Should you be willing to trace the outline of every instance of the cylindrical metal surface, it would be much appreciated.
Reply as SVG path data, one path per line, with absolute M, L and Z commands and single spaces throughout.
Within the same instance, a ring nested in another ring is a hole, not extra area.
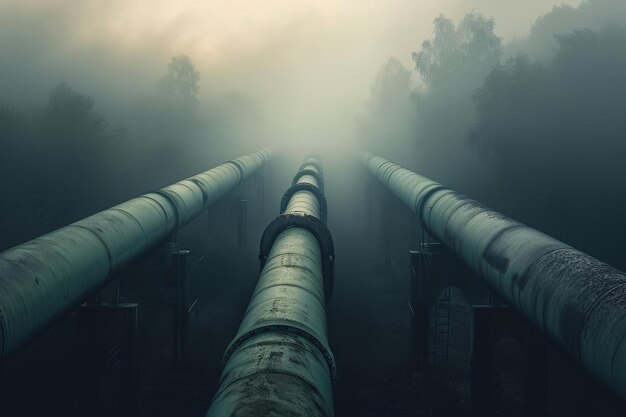
M 333 416 L 332 383 L 335 373 L 334 359 L 328 346 L 326 322 L 324 284 L 320 245 L 314 234 L 303 228 L 295 226 L 285 230 L 276 237 L 264 265 L 254 292 L 236 336 L 227 349 L 224 359 L 225 366 L 219 384 L 219 388 L 207 413 L 208 417 L 245 416 L 300 416 L 315 417 Z M 298 191 L 290 198 L 284 215 L 313 216 L 319 219 L 320 211 L 318 197 L 310 191 Z M 303 176 L 298 180 L 318 186 L 316 179 Z
M 553 238 L 501 214 L 442 185 L 371 153 L 359 152 L 359 158 L 366 168 L 415 213 L 424 229 L 454 252 L 509 303 L 547 336 L 626 400 L 626 274 Z
M 271 158 L 273 151 L 269 149 L 262 149 L 234 160 L 162 189 L 128 201 L 6 251 L 0 254 L 0 359 L 10 353 L 57 318 L 78 305 L 92 292 L 103 286 L 115 271 L 157 244 L 202 212 L 205 208 L 261 167 Z

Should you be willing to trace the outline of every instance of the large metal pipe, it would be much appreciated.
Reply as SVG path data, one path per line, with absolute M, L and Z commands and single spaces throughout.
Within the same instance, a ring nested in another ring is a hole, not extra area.
M 325 309 L 325 282 L 323 259 L 329 256 L 325 249 L 328 245 L 320 240 L 319 228 L 326 228 L 320 220 L 320 206 L 319 195 L 306 189 L 292 195 L 283 214 L 268 226 L 262 240 L 261 258 L 264 263 L 257 285 L 236 336 L 227 348 L 224 359 L 225 364 L 217 392 L 207 413 L 207 417 L 250 416 L 318 416 L 333 416 L 332 383 L 335 373 L 334 359 L 328 346 Z M 302 172 L 313 167 L 303 165 L 294 182 L 319 186 L 317 178 Z M 271 246 L 267 254 L 263 246 L 267 244 Z M 266 237 L 272 235 L 273 243 Z
M 8 250 L 0 254 L 0 359 L 13 351 L 56 319 L 77 306 L 90 294 L 103 286 L 117 270 L 165 239 L 196 216 L 217 199 L 240 184 L 244 179 L 266 164 L 274 151 L 266 148 L 241 157 L 187 179 L 128 201 Z
M 501 214 L 442 185 L 368 152 L 359 152 L 360 162 L 410 209 L 414 211 L 424 229 L 454 252 L 512 306 L 554 342 L 615 391 L 622 399 L 626 399 L 626 274 L 553 238 Z

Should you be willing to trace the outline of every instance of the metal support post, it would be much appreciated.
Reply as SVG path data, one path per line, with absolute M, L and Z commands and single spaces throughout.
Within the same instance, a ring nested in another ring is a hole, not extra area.
M 367 221 L 370 226 L 372 225 L 373 217 L 373 213 L 372 192 L 372 184 L 368 181 L 365 186 L 365 194 L 366 204 L 365 204 L 367 212 Z
M 427 279 L 427 272 L 425 262 L 425 255 L 419 251 L 410 251 L 411 262 L 410 285 L 410 296 L 409 309 L 411 317 L 411 329 L 413 353 L 413 357 L 416 368 L 419 372 L 431 373 L 429 358 L 429 325 L 429 310 L 432 304 L 425 296 L 425 282 Z
M 500 307 L 487 306 L 473 306 L 472 312 L 473 316 L 472 350 L 471 353 L 471 380 L 470 384 L 471 396 L 471 417 L 490 417 L 493 413 L 493 403 L 494 403 L 492 382 L 493 370 L 493 360 L 494 338 L 493 334 L 495 314 L 502 310 Z
M 419 251 L 410 250 L 411 263 L 410 282 L 410 293 L 409 310 L 411 323 L 412 365 L 415 370 L 417 389 L 418 403 L 421 409 L 430 414 L 428 410 L 432 411 L 434 387 L 432 383 L 433 377 L 429 359 L 429 310 L 432 303 L 428 302 L 425 296 L 425 280 L 427 279 L 424 261 L 426 257 Z
M 84 393 L 85 407 L 93 407 L 86 414 L 97 415 L 105 409 L 118 415 L 135 416 L 140 412 L 140 398 L 139 389 L 140 383 L 139 360 L 138 303 L 123 303 L 121 304 L 85 304 L 80 307 L 78 314 L 79 333 L 83 336 L 85 359 L 84 368 Z
M 261 217 L 262 220 L 265 220 L 265 178 L 263 174 L 259 172 L 257 175 L 258 175 L 258 191 L 260 199 Z
M 186 250 L 176 250 L 171 255 L 171 263 L 167 267 L 167 283 L 173 315 L 173 345 L 172 349 L 174 365 L 180 367 L 184 366 L 187 360 L 188 342 L 188 295 L 187 259 L 190 251 Z
M 238 202 L 238 246 L 241 253 L 245 253 L 247 246 L 247 200 L 239 197 Z
M 391 233 L 393 215 L 385 215 L 381 223 L 383 238 L 384 269 L 389 274 L 392 270 L 392 262 L 391 258 L 392 254 L 392 231 Z M 389 210 L 384 210 L 388 213 L 389 213 Z
M 122 346 L 124 361 L 122 384 L 122 399 L 123 409 L 127 411 L 129 416 L 137 416 L 140 412 L 140 377 L 139 358 L 138 303 L 122 303 L 117 306 L 117 311 L 120 316 L 123 331 Z
M 214 223 L 213 225 L 214 219 L 214 213 L 211 207 L 206 210 L 207 226 L 206 232 L 207 234 L 207 243 L 209 246 L 212 242 L 214 237 L 213 234 L 215 232 Z
M 544 337 L 535 329 L 527 326 L 528 336 L 525 346 L 526 353 L 530 364 L 527 371 L 526 378 L 526 402 L 529 415 L 540 417 L 547 414 L 547 363 L 546 350 L 547 344 Z

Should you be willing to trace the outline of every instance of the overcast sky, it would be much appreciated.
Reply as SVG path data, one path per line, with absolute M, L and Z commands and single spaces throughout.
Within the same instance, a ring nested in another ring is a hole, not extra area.
M 202 74 L 201 92 L 210 96 L 234 89 L 252 97 L 278 114 L 290 108 L 288 117 L 306 125 L 319 125 L 317 118 L 347 117 L 339 110 L 362 105 L 367 100 L 370 85 L 378 69 L 392 55 L 411 67 L 410 54 L 432 33 L 432 21 L 440 12 L 456 20 L 472 10 L 497 19 L 496 32 L 506 40 L 526 35 L 535 19 L 560 3 L 579 4 L 578 0 L 198 0 L 159 1 L 151 0 L 38 0 L 24 1 L 0 0 L 0 30 L 6 41 L 0 40 L 4 64 L 0 62 L 5 84 L 12 85 L 31 74 L 33 84 L 51 84 L 62 77 L 83 90 L 99 92 L 96 84 L 106 85 L 109 93 L 115 84 L 121 93 L 129 87 L 118 80 L 148 86 L 162 73 L 170 57 L 182 53 L 190 55 Z

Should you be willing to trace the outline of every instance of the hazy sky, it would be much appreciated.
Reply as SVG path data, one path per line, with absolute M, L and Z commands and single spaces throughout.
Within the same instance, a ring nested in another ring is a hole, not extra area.
M 410 55 L 432 31 L 432 19 L 440 13 L 456 19 L 473 10 L 496 19 L 496 32 L 506 39 L 525 35 L 536 18 L 558 4 L 579 4 L 578 0 L 295 0 L 181 0 L 175 1 L 135 0 L 40 0 L 22 1 L 0 0 L 0 28 L 13 23 L 15 31 L 25 30 L 16 39 L 32 39 L 43 51 L 33 65 L 49 66 L 45 82 L 50 84 L 54 79 L 65 78 L 88 91 L 96 88 L 80 85 L 102 80 L 102 84 L 110 85 L 120 78 L 148 86 L 163 71 L 170 56 L 182 53 L 190 55 L 202 74 L 202 93 L 212 95 L 231 90 L 239 90 L 275 113 L 279 124 L 281 117 L 290 118 L 289 124 L 305 130 L 328 123 L 333 118 L 345 120 L 353 117 L 354 109 L 367 101 L 370 85 L 378 69 L 392 55 L 411 67 Z M 90 65 L 94 66 L 88 77 L 80 72 Z M 117 83 L 121 91 L 128 88 L 122 83 Z M 351 107 L 350 117 L 344 110 Z

